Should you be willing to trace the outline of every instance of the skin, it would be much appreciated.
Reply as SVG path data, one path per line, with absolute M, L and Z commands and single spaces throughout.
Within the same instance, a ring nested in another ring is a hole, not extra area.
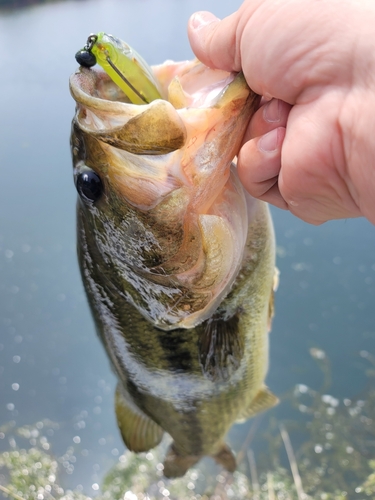
M 180 477 L 204 455 L 211 455 L 231 473 L 235 468 L 235 459 L 224 443 L 225 435 L 237 419 L 246 419 L 277 404 L 277 398 L 269 393 L 261 402 L 256 397 L 265 389 L 264 380 L 268 367 L 268 329 L 272 312 L 272 289 L 274 262 L 274 245 L 271 222 L 266 205 L 256 201 L 253 207 L 254 217 L 250 227 L 243 266 L 231 292 L 221 304 L 213 317 L 192 329 L 177 329 L 166 331 L 156 328 L 125 300 L 119 291 L 128 286 L 113 270 L 115 263 L 109 267 L 100 254 L 97 243 L 101 236 L 98 232 L 101 217 L 100 210 L 93 212 L 79 199 L 78 206 L 78 254 L 83 281 L 99 334 L 119 379 L 119 390 L 125 391 L 125 401 L 131 400 L 146 417 L 146 421 L 156 423 L 160 430 L 168 432 L 173 439 L 173 445 L 167 454 L 164 471 L 165 477 Z M 158 444 L 158 439 L 136 447 L 131 444 L 137 442 L 138 427 L 129 441 L 123 431 L 129 426 L 129 420 L 124 420 L 122 408 L 117 405 L 116 410 L 118 423 L 127 447 L 134 451 L 146 451 Z M 212 327 L 213 335 L 208 334 Z
M 188 28 L 190 43 L 197 57 L 208 66 L 233 71 L 243 71 L 249 85 L 254 91 L 264 96 L 263 103 L 250 122 L 238 159 L 238 173 L 244 186 L 250 194 L 283 209 L 287 209 L 303 220 L 313 224 L 320 224 L 328 220 L 364 216 L 375 224 L 375 144 L 373 137 L 375 130 L 375 40 L 372 33 L 375 20 L 375 3 L 370 1 L 340 0 L 246 0 L 236 12 L 221 21 L 209 12 L 198 12 L 191 17 Z
M 119 380 L 116 399 L 116 416 L 124 441 L 129 449 L 137 452 L 149 450 L 158 444 L 165 430 L 174 439 L 164 462 L 164 476 L 179 477 L 204 455 L 210 455 L 227 470 L 233 472 L 236 466 L 234 455 L 224 441 L 227 430 L 239 419 L 244 420 L 275 405 L 278 400 L 264 385 L 268 364 L 268 336 L 273 310 L 275 250 L 273 228 L 267 205 L 245 194 L 230 163 L 240 144 L 243 130 L 260 99 L 251 92 L 242 76 L 238 74 L 214 104 L 206 108 L 191 107 L 177 112 L 171 104 L 159 100 L 141 108 L 118 100 L 119 95 L 105 73 L 82 68 L 71 77 L 71 92 L 78 105 L 73 122 L 71 141 L 74 172 L 79 194 L 77 209 L 77 242 L 81 274 L 98 331 Z M 91 170 L 101 179 L 102 188 L 97 195 L 87 198 L 87 192 L 80 188 L 83 174 Z M 198 70 L 213 73 L 195 62 L 189 68 L 196 79 Z M 229 285 L 227 289 L 219 287 L 226 279 Z M 234 237 L 224 228 L 233 226 Z M 125 122 L 119 127 L 119 116 Z M 101 119 L 105 127 L 97 127 Z

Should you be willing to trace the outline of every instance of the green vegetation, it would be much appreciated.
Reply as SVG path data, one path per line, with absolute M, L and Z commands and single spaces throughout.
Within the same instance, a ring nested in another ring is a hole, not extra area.
M 303 414 L 303 421 L 285 423 L 285 428 L 273 422 L 266 431 L 266 439 L 270 442 L 265 457 L 255 457 L 249 445 L 254 430 L 252 426 L 243 450 L 238 453 L 239 469 L 235 474 L 204 472 L 205 464 L 199 469 L 190 469 L 185 477 L 177 480 L 164 479 L 162 461 L 165 451 L 162 446 L 146 454 L 136 454 L 125 452 L 114 467 L 108 472 L 96 496 L 97 500 L 196 500 L 254 499 L 259 500 L 362 500 L 375 499 L 375 389 L 373 384 L 363 391 L 360 399 L 341 401 L 326 393 L 330 377 L 329 362 L 324 352 L 314 349 L 312 354 L 325 375 L 323 390 L 318 391 L 298 384 L 290 398 L 296 409 Z M 11 425 L 0 427 L 0 438 L 8 437 L 9 449 L 0 454 L 0 489 L 3 495 L 18 500 L 92 500 L 80 491 L 64 490 L 59 484 L 59 474 L 64 459 L 52 457 L 49 440 L 42 434 L 54 425 L 50 422 L 40 422 L 33 426 L 14 429 Z M 373 382 L 375 373 L 375 358 L 367 352 L 362 352 L 361 356 L 369 361 L 372 366 L 368 371 L 369 382 Z M 30 447 L 19 448 L 16 442 L 26 439 Z M 302 443 L 294 451 L 290 440 Z M 249 477 L 244 473 L 250 470 Z

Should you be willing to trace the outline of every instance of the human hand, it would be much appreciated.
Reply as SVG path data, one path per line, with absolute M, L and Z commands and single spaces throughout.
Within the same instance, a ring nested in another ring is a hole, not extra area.
M 340 0 L 327 0 L 323 3 L 312 0 L 246 0 L 237 12 L 221 21 L 209 13 L 197 13 L 189 20 L 189 38 L 196 56 L 208 66 L 233 71 L 243 71 L 249 85 L 256 92 L 271 100 L 262 106 L 250 121 L 238 159 L 238 173 L 246 189 L 254 196 L 286 209 L 307 222 L 318 224 L 331 219 L 364 216 L 375 223 L 375 89 L 375 40 L 373 34 L 375 19 L 375 5 L 372 1 Z

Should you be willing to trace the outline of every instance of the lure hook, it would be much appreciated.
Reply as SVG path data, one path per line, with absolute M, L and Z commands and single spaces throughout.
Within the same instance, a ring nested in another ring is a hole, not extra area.
M 92 33 L 88 36 L 86 44 L 84 48 L 86 50 L 90 52 L 92 51 L 92 49 L 98 38 L 98 36 L 97 35 Z

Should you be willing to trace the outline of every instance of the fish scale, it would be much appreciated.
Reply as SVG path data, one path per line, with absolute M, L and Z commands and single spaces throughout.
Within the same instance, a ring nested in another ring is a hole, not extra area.
M 81 68 L 71 78 L 70 87 L 78 106 L 71 131 L 74 173 L 79 196 L 77 207 L 79 261 L 83 280 L 98 332 L 119 381 L 116 392 L 116 415 L 124 443 L 136 452 L 149 450 L 160 442 L 164 433 L 168 433 L 173 441 L 164 461 L 164 474 L 168 477 L 181 476 L 204 455 L 211 456 L 230 472 L 235 469 L 235 457 L 225 442 L 225 436 L 233 424 L 274 406 L 278 400 L 265 385 L 268 363 L 268 334 L 273 313 L 273 289 L 275 269 L 275 247 L 272 221 L 266 204 L 247 195 L 239 182 L 233 158 L 238 152 L 248 122 L 260 99 L 248 87 L 243 76 L 212 70 L 197 62 L 168 63 L 152 69 L 163 95 L 170 101 L 158 99 L 144 106 L 119 101 L 119 93 L 106 74 L 95 69 Z

